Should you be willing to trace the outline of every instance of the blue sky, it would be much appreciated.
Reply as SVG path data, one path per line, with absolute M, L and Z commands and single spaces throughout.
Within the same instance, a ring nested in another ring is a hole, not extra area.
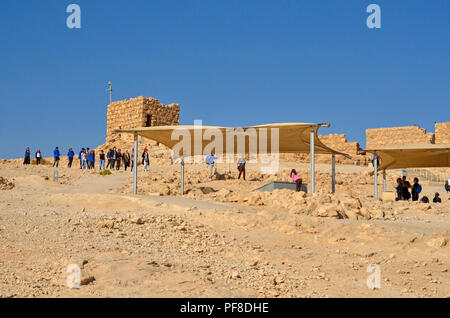
M 163 103 L 181 103 L 181 124 L 192 124 L 195 119 L 201 119 L 208 125 L 241 126 L 274 122 L 330 122 L 333 127 L 321 129 L 321 134 L 346 133 L 349 140 L 365 144 L 365 129 L 392 126 L 419 125 L 434 132 L 434 122 L 450 121 L 450 0 L 371 1 L 355 0 L 326 0 L 266 1 L 233 0 L 219 1 L 195 0 L 134 1 L 72 0 L 21 1 L 1 0 L 0 5 L 0 110 L 0 158 L 22 157 L 26 147 L 39 148 L 48 156 L 55 145 L 65 150 L 69 147 L 96 146 L 104 143 L 106 131 L 107 81 L 113 81 L 113 99 L 117 100 L 144 95 L 157 98 Z M 79 30 L 68 29 L 66 7 L 73 2 L 81 6 L 83 27 Z M 372 3 L 378 4 L 382 11 L 382 29 L 368 29 L 366 7 Z

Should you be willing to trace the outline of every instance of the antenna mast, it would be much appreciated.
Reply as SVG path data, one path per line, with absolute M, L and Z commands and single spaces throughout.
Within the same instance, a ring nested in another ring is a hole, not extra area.
M 110 102 L 110 106 L 112 103 L 112 85 L 111 81 L 108 82 L 109 88 L 106 90 L 109 91 Z

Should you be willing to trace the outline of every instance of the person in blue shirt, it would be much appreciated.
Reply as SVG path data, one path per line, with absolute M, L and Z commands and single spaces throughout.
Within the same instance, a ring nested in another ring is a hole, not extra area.
M 216 170 L 215 160 L 219 158 L 215 157 L 211 152 L 206 158 L 206 162 L 209 167 L 209 177 L 212 178 L 212 177 L 216 172 L 217 168 Z
M 90 151 L 88 156 L 89 160 L 89 168 L 91 169 L 95 169 L 95 153 L 94 151 Z
M 60 148 L 56 147 L 53 153 L 54 158 L 54 162 L 53 167 L 59 167 L 60 155 L 59 149 Z
M 74 152 L 72 149 L 73 148 L 70 148 L 68 154 L 67 153 L 69 163 L 68 164 L 68 168 L 71 168 L 72 166 L 73 161 L 75 153 Z
M 80 169 L 83 169 L 83 165 L 81 164 L 83 164 L 82 159 L 82 152 L 83 154 L 85 150 L 86 149 L 82 148 L 79 153 L 78 158 L 80 162 Z
M 30 164 L 31 153 L 29 147 L 27 147 L 25 153 L 23 165 L 30 165 Z

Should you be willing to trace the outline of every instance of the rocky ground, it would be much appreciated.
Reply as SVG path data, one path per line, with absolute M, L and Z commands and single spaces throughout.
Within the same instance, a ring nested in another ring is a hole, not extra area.
M 256 167 L 250 165 L 247 182 L 238 181 L 235 167 L 219 165 L 219 175 L 210 180 L 203 164 L 186 166 L 186 196 L 179 195 L 179 166 L 170 164 L 152 165 L 149 172 L 140 172 L 139 196 L 131 196 L 131 173 L 121 171 L 103 177 L 94 171 L 60 168 L 58 182 L 53 181 L 54 169 L 48 166 L 23 166 L 17 161 L 0 161 L 0 297 L 450 297 L 450 202 L 441 185 L 423 182 L 424 194 L 431 198 L 436 191 L 441 192 L 442 205 L 405 202 L 375 202 L 369 168 L 350 166 L 337 166 L 337 195 L 330 195 L 330 170 L 328 165 L 318 165 L 316 189 L 320 190 L 314 196 L 282 190 L 270 194 L 252 191 L 272 180 L 286 180 L 291 168 L 295 168 L 308 184 L 308 164 L 283 163 L 277 176 L 262 176 Z M 80 289 L 69 289 L 66 284 L 67 268 L 72 263 L 81 267 L 82 285 Z M 368 289 L 366 281 L 370 274 L 367 270 L 371 264 L 379 264 L 381 271 L 381 289 Z M 388 184 L 391 190 L 399 171 L 388 173 Z

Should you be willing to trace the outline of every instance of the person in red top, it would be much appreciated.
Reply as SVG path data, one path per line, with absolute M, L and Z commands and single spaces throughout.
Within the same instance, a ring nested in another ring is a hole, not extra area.
M 299 192 L 301 191 L 302 185 L 302 180 L 298 175 L 295 169 L 292 169 L 290 177 L 291 177 L 292 182 L 296 184 L 296 191 Z

